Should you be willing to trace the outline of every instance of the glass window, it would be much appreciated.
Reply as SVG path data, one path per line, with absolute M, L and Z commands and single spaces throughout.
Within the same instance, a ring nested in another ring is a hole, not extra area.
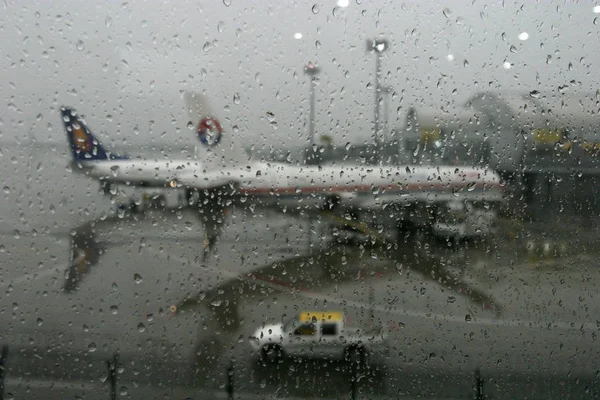
M 315 335 L 316 331 L 316 325 L 312 323 L 306 323 L 297 327 L 294 331 L 294 335 L 301 336 L 310 336 Z
M 337 335 L 338 333 L 338 324 L 334 323 L 322 323 L 321 326 L 321 335 L 328 336 Z
M 458 398 L 600 398 L 598 331 L 600 324 L 600 267 L 600 85 L 600 1 L 383 0 L 142 1 L 4 0 L 0 4 L 0 172 L 0 398 Z

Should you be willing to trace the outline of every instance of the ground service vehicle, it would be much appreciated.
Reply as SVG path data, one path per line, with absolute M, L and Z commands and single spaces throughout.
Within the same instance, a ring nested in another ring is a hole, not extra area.
M 262 328 L 257 329 L 251 338 L 250 343 L 253 349 L 260 352 L 265 359 L 275 359 L 284 355 L 297 356 L 312 358 L 325 358 L 350 360 L 357 356 L 364 360 L 368 354 L 384 346 L 386 336 L 384 330 L 379 328 L 375 329 L 353 328 L 346 327 L 344 316 L 342 312 L 305 311 L 281 324 L 266 325 Z

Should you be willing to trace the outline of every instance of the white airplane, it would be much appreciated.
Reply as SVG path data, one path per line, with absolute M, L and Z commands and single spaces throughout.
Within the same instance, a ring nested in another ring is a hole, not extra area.
M 305 166 L 250 160 L 240 144 L 240 138 L 230 131 L 225 131 L 203 95 L 187 92 L 184 97 L 190 118 L 199 120 L 196 131 L 200 144 L 197 148 L 197 160 L 155 160 L 124 158 L 112 154 L 102 146 L 73 109 L 63 107 L 61 111 L 76 168 L 104 184 L 121 184 L 146 187 L 185 187 L 189 193 L 198 192 L 205 198 L 200 203 L 208 206 L 208 199 L 217 199 L 221 207 L 235 203 L 246 205 L 252 204 L 294 211 L 322 210 L 335 208 L 356 213 L 382 210 L 389 206 L 401 207 L 424 221 L 438 208 L 457 209 L 448 205 L 460 202 L 493 204 L 503 201 L 503 187 L 498 174 L 487 168 L 443 166 L 378 166 L 358 164 L 352 165 Z

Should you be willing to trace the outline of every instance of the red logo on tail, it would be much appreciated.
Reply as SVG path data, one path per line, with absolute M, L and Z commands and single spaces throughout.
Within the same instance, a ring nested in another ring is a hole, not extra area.
M 197 130 L 197 134 L 200 141 L 205 145 L 209 147 L 212 147 L 216 145 L 220 142 L 223 131 L 222 126 L 216 118 L 206 117 L 201 120 L 198 125 Z

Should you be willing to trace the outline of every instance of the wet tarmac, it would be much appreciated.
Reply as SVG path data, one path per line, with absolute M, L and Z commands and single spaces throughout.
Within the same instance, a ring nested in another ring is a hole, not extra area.
M 109 200 L 96 192 L 83 176 L 73 178 L 68 170 L 57 174 L 70 183 L 38 200 L 34 195 L 36 179 L 55 179 L 60 162 L 50 156 L 41 166 L 19 167 L 39 174 L 32 182 L 11 189 L 2 210 L 2 246 L 0 250 L 0 344 L 8 348 L 4 372 L 6 391 L 19 399 L 43 392 L 46 398 L 110 398 L 112 389 L 115 398 L 227 398 L 228 389 L 238 398 L 393 398 L 404 397 L 471 398 L 480 391 L 491 398 L 519 398 L 532 391 L 550 398 L 597 396 L 597 335 L 600 306 L 596 289 L 600 274 L 595 265 L 596 233 L 592 227 L 563 226 L 559 236 L 553 219 L 522 223 L 504 219 L 499 234 L 488 240 L 454 243 L 420 231 L 403 231 L 394 239 L 371 243 L 338 243 L 330 238 L 327 227 L 306 218 L 263 210 L 232 209 L 218 225 L 219 240 L 207 250 L 207 226 L 195 210 L 151 211 L 140 215 L 114 216 Z M 286 357 L 275 363 L 263 363 L 251 349 L 247 339 L 260 324 L 276 322 L 305 309 L 342 310 L 352 326 L 383 326 L 388 333 L 386 350 L 376 353 L 361 370 L 345 362 Z

